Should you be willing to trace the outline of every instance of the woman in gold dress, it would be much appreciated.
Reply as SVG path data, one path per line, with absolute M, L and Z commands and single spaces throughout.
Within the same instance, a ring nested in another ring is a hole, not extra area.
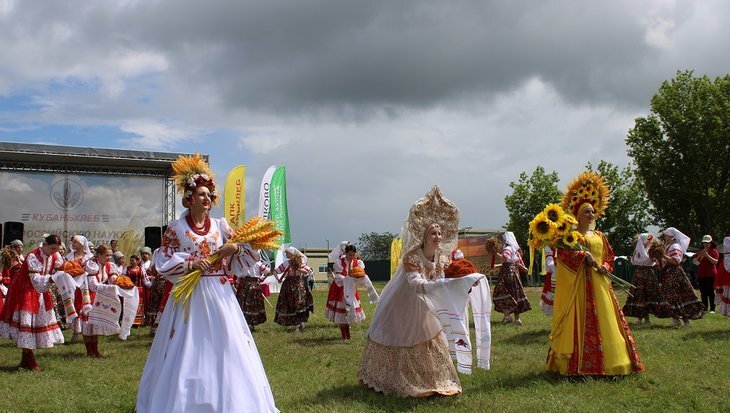
M 558 249 L 556 267 L 557 275 L 551 335 L 551 346 L 548 353 L 546 370 L 566 375 L 626 375 L 644 370 L 631 332 L 614 293 L 610 279 L 605 275 L 612 270 L 613 252 L 604 234 L 595 230 L 595 219 L 603 214 L 607 206 L 608 192 L 600 176 L 593 173 L 584 173 L 570 185 L 563 199 L 563 208 L 574 215 L 578 222 L 577 231 L 583 234 L 582 249 Z

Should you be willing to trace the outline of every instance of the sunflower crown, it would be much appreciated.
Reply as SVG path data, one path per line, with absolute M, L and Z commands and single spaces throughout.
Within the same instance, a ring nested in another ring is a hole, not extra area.
M 195 189 L 199 186 L 206 186 L 210 191 L 211 200 L 215 203 L 218 196 L 215 185 L 213 181 L 214 176 L 209 166 L 202 156 L 196 153 L 192 156 L 181 155 L 172 165 L 174 179 L 178 190 L 185 200 L 190 198 Z
M 600 217 L 604 215 L 608 206 L 609 198 L 609 190 L 602 177 L 598 174 L 592 171 L 588 171 L 582 173 L 569 184 L 562 201 L 562 207 L 574 216 L 577 216 L 579 207 L 584 203 L 588 203 L 592 205 L 595 211 L 595 216 Z

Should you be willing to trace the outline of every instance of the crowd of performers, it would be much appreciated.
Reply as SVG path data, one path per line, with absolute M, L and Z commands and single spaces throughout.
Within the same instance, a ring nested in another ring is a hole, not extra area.
M 22 351 L 21 368 L 39 371 L 33 350 L 63 343 L 62 326 L 72 329 L 72 342 L 82 338 L 88 357 L 100 357 L 99 335 L 116 335 L 125 340 L 132 326 L 149 326 L 154 338 L 139 385 L 136 410 L 142 412 L 190 410 L 278 412 L 252 332 L 266 320 L 266 305 L 275 309 L 274 322 L 293 330 L 303 331 L 314 308 L 311 280 L 313 273 L 304 254 L 290 245 L 280 251 L 283 261 L 272 269 L 262 258 L 254 242 L 239 242 L 225 219 L 210 218 L 208 214 L 218 195 L 206 163 L 196 156 L 174 166 L 186 211 L 167 226 L 159 250 L 142 249 L 123 266 L 123 257 L 106 245 L 92 246 L 84 236 L 74 235 L 67 254 L 59 237 L 51 234 L 25 256 L 22 243 L 15 241 L 2 250 L 3 283 L 0 289 L 0 336 L 13 340 Z M 350 325 L 366 319 L 359 291 L 367 290 L 368 300 L 377 305 L 369 327 L 357 377 L 360 384 L 386 394 L 413 397 L 459 394 L 462 390 L 458 373 L 471 373 L 475 353 L 477 368 L 489 369 L 492 308 L 503 315 L 501 323 L 522 326 L 521 314 L 532 309 L 522 286 L 520 274 L 527 270 L 514 234 L 506 231 L 487 246 L 493 256 L 491 267 L 500 269 L 492 294 L 487 279 L 456 247 L 459 219 L 459 209 L 435 187 L 412 206 L 402 228 L 403 254 L 395 273 L 379 295 L 370 280 L 355 246 L 344 241 L 329 254 L 334 266 L 323 316 L 339 327 L 342 340 L 351 340 Z M 650 314 L 687 327 L 708 310 L 697 297 L 681 265 L 690 239 L 675 228 L 663 230 L 666 248 L 649 234 L 638 235 L 631 263 L 637 268 L 630 297 L 622 309 L 608 277 L 615 257 L 604 234 L 595 229 L 595 219 L 605 208 L 605 200 L 565 203 L 584 239 L 584 249 L 544 248 L 545 278 L 540 307 L 552 320 L 546 370 L 566 375 L 623 376 L 644 370 L 626 315 L 648 324 Z M 696 257 L 716 267 L 714 282 L 718 312 L 730 314 L 730 236 L 724 239 L 724 258 L 707 250 Z M 265 278 L 274 276 L 281 285 L 276 305 L 269 303 Z M 472 346 L 468 314 L 472 313 L 476 340 Z

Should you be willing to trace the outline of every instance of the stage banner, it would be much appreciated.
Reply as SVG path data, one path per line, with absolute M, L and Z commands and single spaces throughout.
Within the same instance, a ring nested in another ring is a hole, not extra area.
M 98 174 L 40 172 L 30 171 L 0 171 L 0 191 L 2 198 L 0 205 L 0 223 L 13 222 L 23 223 L 23 239 L 27 251 L 42 242 L 44 234 L 56 234 L 69 246 L 72 235 L 83 235 L 96 245 L 109 244 L 111 240 L 117 240 L 119 249 L 128 257 L 132 254 L 137 254 L 139 247 L 144 246 L 144 231 L 147 226 L 161 226 L 165 224 L 163 209 L 166 194 L 164 178 L 158 177 L 102 175 Z
M 391 279 L 398 266 L 402 252 L 402 239 L 398 237 L 393 239 L 391 243 L 390 271 Z
M 245 165 L 240 165 L 233 168 L 229 173 L 225 182 L 224 195 L 224 215 L 230 225 L 234 231 L 245 221 Z

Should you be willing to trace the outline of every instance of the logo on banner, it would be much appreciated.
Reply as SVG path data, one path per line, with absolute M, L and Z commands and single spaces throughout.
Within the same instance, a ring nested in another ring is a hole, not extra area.
M 50 197 L 51 203 L 57 208 L 63 211 L 67 211 L 75 209 L 82 204 L 84 196 L 82 186 L 76 181 L 68 179 L 64 179 L 56 182 L 51 186 Z

